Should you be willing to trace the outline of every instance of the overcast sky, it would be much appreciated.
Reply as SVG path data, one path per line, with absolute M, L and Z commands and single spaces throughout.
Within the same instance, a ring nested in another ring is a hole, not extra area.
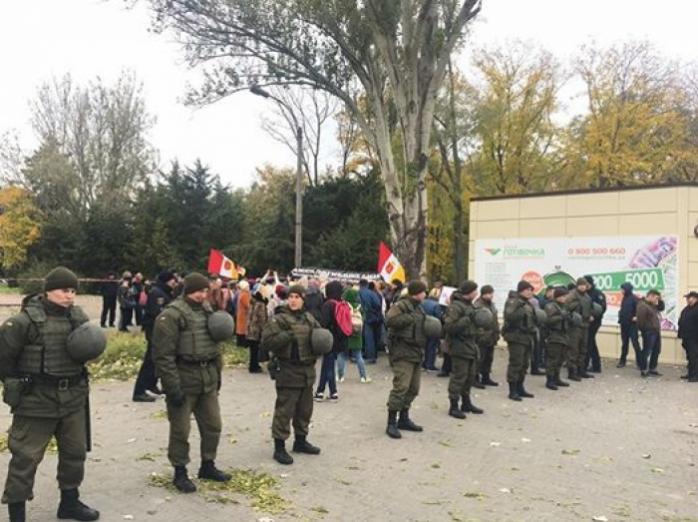
M 178 45 L 166 36 L 149 33 L 149 16 L 143 3 L 127 11 L 122 0 L 2 0 L 0 15 L 0 131 L 17 130 L 24 149 L 30 151 L 37 145 L 29 124 L 29 101 L 42 81 L 70 72 L 81 83 L 98 75 L 109 81 L 116 79 L 124 68 L 133 70 L 144 85 L 147 108 L 158 119 L 150 137 L 164 163 L 176 157 L 187 164 L 199 157 L 227 182 L 235 186 L 246 186 L 253 180 L 255 167 L 267 163 L 292 166 L 294 162 L 290 152 L 267 136 L 260 128 L 261 116 L 270 112 L 269 102 L 246 93 L 241 93 L 207 108 L 194 110 L 183 106 L 181 100 L 187 81 L 195 83 L 198 77 L 186 68 Z M 629 39 L 649 39 L 669 58 L 690 61 L 698 60 L 698 41 L 695 24 L 698 19 L 698 3 L 684 0 L 647 1 L 643 0 L 484 0 L 481 18 L 475 26 L 468 47 L 501 43 L 513 39 L 522 39 L 543 46 L 565 61 L 582 45 L 594 40 L 603 45 Z M 575 93 L 568 88 L 563 101 L 574 107 L 569 97 Z M 331 147 L 326 147 L 326 162 L 333 162 Z

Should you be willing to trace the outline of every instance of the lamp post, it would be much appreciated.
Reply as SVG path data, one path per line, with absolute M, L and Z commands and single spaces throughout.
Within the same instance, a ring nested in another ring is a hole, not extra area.
M 281 99 L 272 95 L 261 87 L 255 85 L 249 88 L 251 93 L 264 98 L 271 99 L 286 110 L 292 119 L 295 126 L 297 166 L 296 167 L 296 201 L 295 224 L 295 240 L 294 263 L 296 268 L 302 268 L 302 234 L 303 206 L 302 165 L 303 143 L 303 130 L 296 118 L 291 107 Z

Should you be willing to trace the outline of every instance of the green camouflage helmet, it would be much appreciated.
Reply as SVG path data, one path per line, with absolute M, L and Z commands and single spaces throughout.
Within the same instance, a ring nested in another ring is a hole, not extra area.
M 583 325 L 583 319 L 582 315 L 577 312 L 572 312 L 571 317 L 572 324 L 576 327 L 582 327 Z
M 208 317 L 207 325 L 210 336 L 216 342 L 220 342 L 228 340 L 233 337 L 235 329 L 235 324 L 231 315 L 224 311 L 216 311 Z
M 539 327 L 545 326 L 547 323 L 547 315 L 546 313 L 543 309 L 537 308 L 535 309 L 536 323 Z
M 491 328 L 494 324 L 494 316 L 490 309 L 484 307 L 478 308 L 474 315 L 474 322 L 476 326 L 487 329 Z
M 595 319 L 599 319 L 602 316 L 603 312 L 602 306 L 598 303 L 594 302 L 592 305 L 592 315 Z
M 104 352 L 107 342 L 106 336 L 102 328 L 95 324 L 89 322 L 85 322 L 71 332 L 67 339 L 66 348 L 69 355 L 75 362 L 84 363 L 96 359 Z
M 313 328 L 310 341 L 311 351 L 314 355 L 325 355 L 331 352 L 334 340 L 332 334 L 328 329 L 320 328 Z
M 440 338 L 442 334 L 442 326 L 441 321 L 436 318 L 432 316 L 426 316 L 424 323 L 424 333 L 427 337 L 436 338 Z

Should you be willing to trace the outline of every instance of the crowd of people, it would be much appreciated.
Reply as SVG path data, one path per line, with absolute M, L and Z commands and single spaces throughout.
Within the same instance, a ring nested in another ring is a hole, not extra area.
M 553 391 L 591 377 L 602 370 L 596 338 L 607 303 L 589 275 L 566 287 L 553 287 L 536 296 L 530 282 L 522 281 L 508 294 L 500 322 L 492 286 L 465 280 L 446 300 L 443 285 L 437 282 L 430 291 L 422 280 L 386 283 L 362 280 L 356 284 L 314 279 L 283 280 L 269 270 L 262 278 L 225 283 L 220 277 L 162 271 L 152 282 L 126 271 L 118 282 L 112 273 L 103 288 L 104 306 L 100 326 L 95 325 L 74 302 L 79 279 L 68 268 L 58 267 L 45 276 L 44 292 L 26 297 L 20 312 L 0 326 L 0 377 L 3 382 L 3 398 L 13 413 L 8 444 L 11 457 L 3 498 L 13 522 L 25 521 L 25 502 L 33 498 L 34 475 L 52 436 L 58 442 L 58 481 L 62 493 L 57 515 L 61 519 L 98 520 L 99 512 L 81 502 L 78 490 L 84 476 L 84 462 L 90 444 L 88 362 L 98 356 L 107 344 L 103 329 L 115 324 L 114 307 L 120 307 L 119 327 L 127 331 L 133 320 L 144 330 L 148 346 L 133 391 L 133 401 L 154 401 L 158 395 L 165 394 L 169 427 L 168 458 L 174 470 L 173 485 L 184 494 L 197 490 L 189 476 L 191 416 L 195 417 L 202 441 L 198 479 L 226 482 L 232 477 L 215 465 L 222 427 L 219 403 L 223 364 L 220 343 L 233 338 L 249 351 L 249 372 L 261 374 L 264 361 L 277 391 L 271 430 L 274 442 L 273 459 L 286 466 L 294 461 L 285 444 L 293 433 L 292 452 L 317 456 L 322 450 L 308 441 L 314 401 L 336 401 L 350 360 L 356 364 L 361 384 L 372 382 L 365 369 L 386 354 L 394 377 L 387 399 L 387 436 L 399 440 L 403 431 L 424 431 L 410 416 L 411 403 L 419 396 L 422 374 L 438 370 L 438 376 L 448 377 L 448 415 L 457 419 L 485 412 L 471 401 L 471 387 L 497 387 L 492 375 L 494 349 L 502 337 L 508 346 L 507 384 L 509 400 L 518 401 L 535 397 L 525 388 L 526 375 L 546 375 L 546 388 Z M 618 367 L 626 366 L 629 343 L 633 344 L 641 377 L 656 376 L 661 344 L 662 297 L 656 289 L 639 298 L 626 284 L 619 314 L 623 347 Z M 688 355 L 688 382 L 698 382 L 698 292 L 688 292 L 677 332 Z M 440 370 L 435 367 L 439 351 L 444 357 Z M 566 365 L 568 382 L 560 377 Z M 315 367 L 321 358 L 319 379 Z

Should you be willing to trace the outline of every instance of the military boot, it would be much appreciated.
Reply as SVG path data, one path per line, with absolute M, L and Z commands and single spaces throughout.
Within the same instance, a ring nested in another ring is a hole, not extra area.
M 478 389 L 485 389 L 485 386 L 481 379 L 480 375 L 478 374 L 476 377 L 474 384 L 473 382 L 473 387 L 477 388 Z
M 302 435 L 296 435 L 293 446 L 293 451 L 298 453 L 302 453 L 314 455 L 318 455 L 321 451 L 320 448 L 315 446 L 311 444 L 306 440 L 306 436 Z
M 470 394 L 466 394 L 462 396 L 461 411 L 465 412 L 469 412 L 475 414 L 483 414 L 484 410 L 473 405 L 471 401 Z
M 409 414 L 409 409 L 403 409 L 400 413 L 397 427 L 401 430 L 419 432 L 423 432 L 423 427 L 416 424 L 410 419 Z
M 577 375 L 575 370 L 573 369 L 568 369 L 568 379 L 572 381 L 579 382 L 581 381 L 581 378 L 578 376 Z
M 386 432 L 388 436 L 395 439 L 401 439 L 401 434 L 397 426 L 397 411 L 393 410 L 388 410 L 388 418 Z
M 518 382 L 517 386 L 517 390 L 520 397 L 525 398 L 534 398 L 534 395 L 527 392 L 524 387 L 524 380 L 522 380 Z
M 185 466 L 174 466 L 174 474 L 173 483 L 177 489 L 179 491 L 183 493 L 192 493 L 196 491 L 196 486 L 191 480 L 188 476 L 187 470 Z
M 579 372 L 578 376 L 584 379 L 589 379 L 594 378 L 594 376 L 588 373 L 586 369 L 581 369 Z
M 273 456 L 274 459 L 281 464 L 285 465 L 289 465 L 293 463 L 293 459 L 290 454 L 289 455 L 285 448 L 285 443 L 283 439 L 274 439 L 275 446 L 275 450 Z
M 465 419 L 466 415 L 459 407 L 457 399 L 450 399 L 450 406 L 448 414 L 453 417 L 459 419 Z
M 555 377 L 555 382 L 556 386 L 561 387 L 569 387 L 570 385 L 569 383 L 562 380 L 561 381 L 560 375 L 560 371 L 558 370 Z
M 78 489 L 71 489 L 69 490 L 61 490 L 61 499 L 57 514 L 57 518 L 62 519 L 69 519 L 81 521 L 93 521 L 98 520 L 100 515 L 98 511 L 91 508 L 86 505 L 79 500 L 79 494 Z
M 482 383 L 486 386 L 498 386 L 498 383 L 494 381 L 490 378 L 490 374 L 487 373 L 482 375 Z
M 558 390 L 554 376 L 549 375 L 547 376 L 546 377 L 546 388 L 550 389 L 551 390 Z
M 208 460 L 206 461 L 202 461 L 198 474 L 199 479 L 209 480 L 217 482 L 227 482 L 233 477 L 229 474 L 217 469 L 213 460 Z
M 25 506 L 25 502 L 15 502 L 8 504 L 9 520 L 11 522 L 26 522 Z
M 509 382 L 509 393 L 508 398 L 515 401 L 520 401 L 523 399 L 518 395 L 518 390 L 517 383 L 513 382 Z

